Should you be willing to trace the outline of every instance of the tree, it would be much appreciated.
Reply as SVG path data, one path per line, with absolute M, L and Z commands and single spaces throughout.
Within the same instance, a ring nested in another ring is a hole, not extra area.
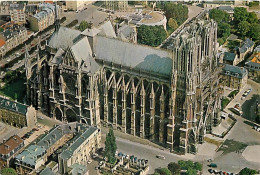
M 217 32 L 218 38 L 223 38 L 224 42 L 228 37 L 229 35 L 230 37 L 230 33 L 231 29 L 229 24 L 227 23 L 219 23 L 218 27 L 218 31 Z
M 240 171 L 239 174 L 240 175 L 253 175 L 257 174 L 257 171 L 255 170 L 253 170 L 249 168 L 246 167 Z
M 82 21 L 79 26 L 78 29 L 82 32 L 86 29 L 91 27 L 89 23 L 86 21 Z
M 115 153 L 117 149 L 116 141 L 113 131 L 112 127 L 111 129 L 110 127 L 109 132 L 106 136 L 105 147 L 105 157 L 109 158 L 108 159 L 108 162 L 112 164 L 114 163 L 116 159 L 115 157 Z
M 198 162 L 195 162 L 194 165 L 194 169 L 199 170 L 197 171 L 202 171 L 202 164 Z
M 179 26 L 180 25 L 188 18 L 188 9 L 186 5 L 178 4 L 180 3 L 176 4 L 172 2 L 165 2 L 164 5 L 163 9 L 165 13 L 165 15 L 168 21 L 171 18 L 175 19 Z
M 243 21 L 239 23 L 238 26 L 238 31 L 242 37 L 246 36 L 249 31 L 250 24 L 246 21 Z
M 250 12 L 248 15 L 248 20 L 247 20 L 250 24 L 257 23 L 258 22 L 258 18 L 256 13 L 254 12 Z
M 260 40 L 260 24 L 254 23 L 255 24 L 251 24 L 250 27 L 249 31 L 248 32 L 248 36 L 254 40 Z
M 155 172 L 161 175 L 172 175 L 170 170 L 166 168 L 161 168 L 159 169 L 154 170 L 157 171 Z
M 168 26 L 174 30 L 176 30 L 178 28 L 178 24 L 177 24 L 176 20 L 175 20 L 172 18 L 170 18 L 168 22 Z
M 16 171 L 12 168 L 5 168 L 1 170 L 0 169 L 0 174 L 3 175 L 17 175 Z
M 234 9 L 234 13 L 233 18 L 234 16 L 234 21 L 237 25 L 238 24 L 243 21 L 247 21 L 248 17 L 248 13 L 246 9 L 246 8 L 241 7 L 237 7 Z
M 179 164 L 172 162 L 168 164 L 168 169 L 171 171 L 172 175 L 179 175 L 181 170 L 181 168 Z
M 141 25 L 138 29 L 137 35 L 137 39 L 138 43 L 147 45 L 152 46 L 157 46 L 161 44 L 166 38 L 167 36 L 166 32 L 162 26 L 151 26 Z
M 222 10 L 215 9 L 211 9 L 213 10 L 210 10 L 209 17 L 214 20 L 218 23 L 223 22 L 229 22 L 229 14 L 226 12 Z

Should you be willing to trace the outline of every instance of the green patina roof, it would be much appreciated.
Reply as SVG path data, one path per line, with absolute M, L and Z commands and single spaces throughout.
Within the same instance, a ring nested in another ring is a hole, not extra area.
M 236 54 L 234 53 L 229 52 L 225 52 L 224 54 L 224 58 L 223 59 L 227 61 L 234 61 L 234 60 L 236 56 Z
M 0 97 L 0 108 L 6 109 L 11 111 L 20 113 L 24 115 L 26 115 L 27 109 L 28 106 L 18 102 L 12 101 L 8 99 L 6 99 L 2 97 Z

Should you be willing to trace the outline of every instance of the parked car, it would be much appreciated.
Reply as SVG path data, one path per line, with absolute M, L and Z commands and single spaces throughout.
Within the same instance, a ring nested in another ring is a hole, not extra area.
M 213 163 L 209 164 L 208 166 L 213 168 L 217 168 L 217 164 Z
M 157 155 L 156 157 L 160 159 L 165 160 L 165 157 L 162 155 Z
M 38 128 L 34 128 L 31 130 L 35 131 L 39 131 L 39 129 Z
M 208 169 L 209 173 L 211 173 L 212 175 L 213 171 L 212 169 Z
M 145 160 L 146 165 L 148 162 L 148 160 Z
M 209 162 L 210 162 L 214 161 L 211 159 L 206 160 Z

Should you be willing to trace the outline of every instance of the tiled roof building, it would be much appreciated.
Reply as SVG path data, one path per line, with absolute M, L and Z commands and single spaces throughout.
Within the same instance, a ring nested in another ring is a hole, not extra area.
M 14 156 L 23 148 L 24 144 L 24 142 L 19 136 L 15 135 L 13 137 L 12 135 L 9 139 L 2 141 L 4 142 L 0 144 L 0 169 L 11 167 L 13 164 L 14 166 Z

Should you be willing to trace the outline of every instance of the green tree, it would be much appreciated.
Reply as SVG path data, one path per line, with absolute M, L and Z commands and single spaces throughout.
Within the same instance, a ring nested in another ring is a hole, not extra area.
M 142 25 L 138 28 L 137 35 L 137 39 L 138 43 L 147 45 L 152 46 L 157 46 L 161 44 L 166 38 L 167 36 L 166 32 L 162 26 L 150 26 Z
M 244 37 L 248 34 L 250 27 L 249 29 L 250 25 L 247 21 L 243 21 L 238 24 L 238 29 L 237 30 L 240 34 L 243 38 Z
M 199 170 L 197 171 L 202 171 L 202 164 L 198 162 L 195 162 L 194 165 L 194 169 Z
M 239 173 L 239 175 L 253 175 L 257 174 L 257 171 L 256 170 L 252 170 L 252 169 L 245 167 L 247 168 L 242 169 Z
M 229 14 L 227 12 L 220 10 L 216 9 L 212 9 L 211 11 L 210 9 L 209 16 L 210 18 L 214 20 L 218 23 L 223 22 L 229 22 Z
M 169 169 L 165 168 L 162 168 L 154 170 L 157 171 L 155 172 L 161 175 L 172 175 L 171 171 Z
M 249 13 L 248 15 L 248 13 L 246 8 L 240 7 L 236 7 L 234 10 L 234 16 L 233 14 L 234 20 L 234 21 L 237 25 L 238 24 L 243 21 L 247 21 Z
M 0 174 L 3 175 L 17 175 L 16 171 L 12 168 L 5 168 L 1 170 L 0 169 Z
M 188 18 L 188 9 L 186 5 L 183 5 L 179 3 L 178 4 L 171 2 L 165 2 L 164 5 L 163 9 L 165 13 L 165 15 L 168 21 L 171 18 L 175 19 L 179 26 L 180 25 Z
M 197 171 L 196 170 L 192 168 L 188 168 L 187 172 L 185 173 L 188 175 L 196 175 L 197 173 Z
M 249 12 L 248 16 L 248 20 L 247 20 L 250 24 L 257 23 L 258 22 L 258 18 L 256 13 L 254 12 Z
M 86 21 L 82 21 L 79 26 L 78 29 L 82 32 L 86 29 L 91 27 L 89 23 Z
M 179 175 L 181 170 L 181 168 L 179 164 L 172 162 L 168 164 L 168 169 L 171 171 L 172 175 Z
M 114 163 L 116 159 L 115 157 L 115 153 L 117 149 L 116 140 L 115 136 L 114 135 L 113 129 L 111 128 L 110 127 L 109 132 L 106 136 L 105 147 L 105 157 L 109 158 L 108 159 L 108 162 L 112 164 Z
M 251 24 L 250 27 L 248 34 L 248 36 L 254 40 L 260 40 L 260 24 L 254 23 L 255 24 Z
M 170 18 L 168 22 L 168 26 L 174 30 L 176 30 L 178 27 L 178 25 L 175 19 L 171 18 Z
M 219 23 L 218 26 L 218 33 L 217 31 L 218 38 L 223 38 L 224 42 L 228 37 L 229 36 L 230 36 L 231 29 L 229 24 L 227 23 Z

